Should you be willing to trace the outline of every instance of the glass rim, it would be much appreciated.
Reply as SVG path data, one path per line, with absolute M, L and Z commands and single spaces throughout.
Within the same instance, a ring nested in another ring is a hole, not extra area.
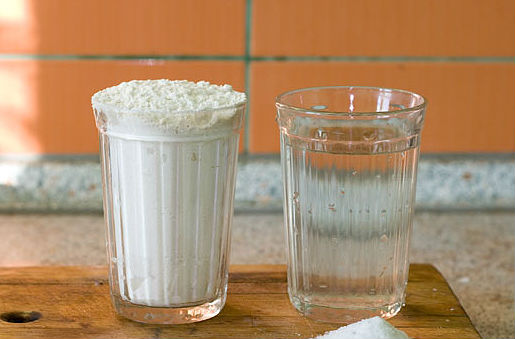
M 362 116 L 366 117 L 375 116 L 385 116 L 396 115 L 408 112 L 423 110 L 427 104 L 427 99 L 421 95 L 411 91 L 393 88 L 370 86 L 335 85 L 331 86 L 318 86 L 301 88 L 284 92 L 275 97 L 276 108 L 288 109 L 299 112 L 307 115 L 336 117 L 334 116 L 351 116 L 355 117 Z M 371 90 L 384 90 L 392 92 L 396 92 L 410 95 L 418 98 L 422 100 L 420 104 L 412 107 L 389 111 L 361 112 L 327 111 L 303 108 L 296 106 L 287 104 L 282 101 L 285 96 L 297 93 L 316 90 L 333 89 L 353 89 L 351 88 Z

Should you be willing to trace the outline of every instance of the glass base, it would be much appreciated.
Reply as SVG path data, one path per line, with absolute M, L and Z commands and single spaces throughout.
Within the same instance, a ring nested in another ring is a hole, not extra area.
M 114 296 L 112 298 L 114 307 L 117 313 L 122 316 L 134 321 L 149 324 L 183 324 L 197 322 L 209 319 L 217 315 L 223 307 L 225 302 L 222 297 L 213 301 L 194 306 L 180 307 L 175 308 L 171 307 L 155 307 L 135 304 L 122 300 L 120 297 Z
M 295 298 L 290 298 L 293 305 L 301 314 L 309 318 L 317 321 L 335 323 L 353 323 L 365 319 L 377 316 L 388 319 L 396 315 L 401 310 L 403 303 L 399 302 L 375 308 L 336 308 L 311 304 L 303 302 Z

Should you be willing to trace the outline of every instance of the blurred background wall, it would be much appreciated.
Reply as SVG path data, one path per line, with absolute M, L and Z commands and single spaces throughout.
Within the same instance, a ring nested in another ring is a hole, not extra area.
M 429 104 L 421 149 L 429 164 L 425 170 L 434 180 L 456 175 L 459 183 L 451 181 L 444 194 L 451 194 L 455 185 L 478 185 L 484 192 L 497 183 L 501 191 L 491 191 L 489 197 L 510 206 L 512 197 L 508 191 L 515 180 L 510 176 L 515 148 L 515 2 L 511 0 L 359 0 L 147 0 L 2 0 L 0 4 L 0 156 L 0 208 L 46 208 L 77 200 L 94 209 L 100 209 L 100 177 L 96 162 L 98 150 L 97 134 L 89 99 L 95 91 L 130 79 L 189 79 L 231 84 L 235 89 L 248 92 L 249 104 L 246 126 L 240 141 L 241 160 L 240 178 L 255 188 L 237 193 L 237 198 L 266 202 L 280 197 L 280 186 L 255 173 L 279 173 L 275 156 L 279 151 L 278 129 L 275 122 L 274 97 L 281 92 L 297 88 L 324 85 L 368 85 L 407 89 L 427 96 Z M 429 186 L 418 193 L 436 200 Z M 491 174 L 495 182 L 485 181 Z

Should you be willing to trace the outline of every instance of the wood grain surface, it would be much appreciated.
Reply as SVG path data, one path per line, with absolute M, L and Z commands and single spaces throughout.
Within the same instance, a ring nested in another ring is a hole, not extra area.
M 115 314 L 111 305 L 106 267 L 50 267 L 0 268 L 0 318 L 8 318 L 8 312 L 39 312 L 42 316 L 36 321 L 24 323 L 11 323 L 0 319 L 0 338 L 293 338 L 309 338 L 337 328 L 343 324 L 331 324 L 312 321 L 298 314 L 288 300 L 285 267 L 281 265 L 261 265 L 257 266 L 232 266 L 226 306 L 217 317 L 203 322 L 185 325 L 144 325 L 124 319 Z M 403 330 L 412 338 L 480 338 L 457 299 L 440 273 L 431 265 L 411 264 L 406 305 L 397 316 L 389 320 L 395 326 Z

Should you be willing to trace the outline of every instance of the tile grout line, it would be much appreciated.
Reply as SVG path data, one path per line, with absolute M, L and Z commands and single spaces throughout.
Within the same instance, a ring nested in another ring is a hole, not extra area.
M 246 41 L 245 54 L 241 56 L 235 55 L 57 55 L 19 54 L 0 54 L 0 60 L 136 60 L 159 60 L 182 61 L 243 61 L 247 63 L 254 62 L 308 62 L 312 61 L 333 62 L 428 62 L 436 63 L 447 62 L 456 63 L 460 62 L 469 63 L 515 63 L 515 56 L 499 57 L 487 57 L 465 56 L 456 57 L 434 56 L 254 56 L 250 55 L 250 40 L 247 44 L 247 39 L 251 39 L 251 24 L 249 21 L 245 36 Z M 247 11 L 248 20 L 250 20 L 251 10 Z M 253 0 L 246 0 L 251 5 Z
M 250 138 L 250 102 L 251 98 L 250 91 L 250 62 L 251 58 L 250 49 L 251 30 L 252 10 L 252 0 L 246 0 L 245 27 L 245 49 L 244 64 L 245 70 L 244 74 L 245 90 L 247 97 L 247 103 L 245 113 L 244 131 L 243 154 L 249 154 Z
M 445 62 L 456 63 L 515 63 L 515 56 L 511 57 L 485 57 L 465 56 L 457 57 L 435 56 L 256 56 L 251 59 L 254 61 L 269 62 L 308 62 L 312 61 L 333 62 L 389 62 L 393 63 L 402 62 L 422 62 L 441 63 Z
M 29 60 L 137 60 L 160 60 L 193 61 L 197 60 L 202 61 L 243 61 L 245 56 L 231 55 L 156 55 L 61 55 L 57 54 L 53 55 L 23 54 L 0 54 L 0 60 L 12 59 Z

